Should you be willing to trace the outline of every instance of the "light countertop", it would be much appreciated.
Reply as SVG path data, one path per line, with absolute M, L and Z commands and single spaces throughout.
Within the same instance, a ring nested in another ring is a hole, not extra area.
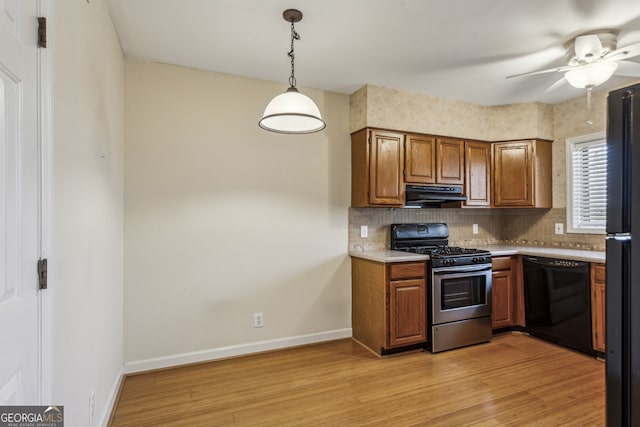
M 369 260 L 379 262 L 388 263 L 414 261 L 424 261 L 429 259 L 429 255 L 424 255 L 401 251 L 377 249 L 364 249 L 360 250 L 352 250 L 348 252 L 350 256 Z
M 604 251 L 595 251 L 548 247 L 509 246 L 505 245 L 477 245 L 473 248 L 489 250 L 493 256 L 528 255 L 563 259 L 602 263 L 606 263 L 606 255 Z M 409 253 L 400 251 L 377 249 L 379 250 L 353 250 L 349 251 L 349 256 L 380 262 L 391 263 L 395 262 L 418 261 L 428 260 L 430 256 Z

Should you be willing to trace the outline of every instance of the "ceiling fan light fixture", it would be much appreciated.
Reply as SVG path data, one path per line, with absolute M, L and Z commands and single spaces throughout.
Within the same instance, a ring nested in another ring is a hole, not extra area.
M 618 63 L 614 61 L 609 62 L 595 62 L 584 65 L 572 70 L 567 71 L 564 76 L 571 85 L 577 88 L 592 88 L 601 84 L 602 84 L 612 77 L 618 67 Z
M 300 39 L 300 35 L 295 31 L 294 24 L 302 19 L 302 13 L 295 9 L 288 9 L 283 12 L 283 17 L 286 21 L 291 23 L 291 47 L 288 55 L 291 60 L 291 74 L 289 78 L 290 86 L 285 93 L 276 96 L 267 106 L 258 125 L 263 129 L 277 133 L 292 134 L 304 134 L 317 132 L 324 129 L 326 125 L 321 116 L 319 109 L 311 99 L 297 90 L 296 85 L 294 61 L 295 57 L 294 50 L 294 41 Z

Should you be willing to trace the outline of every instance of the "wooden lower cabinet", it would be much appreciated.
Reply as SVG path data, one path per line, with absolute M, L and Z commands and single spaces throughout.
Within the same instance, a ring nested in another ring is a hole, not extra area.
M 606 303 L 606 269 L 605 264 L 601 264 L 591 263 L 591 299 L 592 321 L 592 345 L 594 350 L 604 352 L 606 339 L 605 311 Z
M 352 257 L 352 328 L 353 338 L 377 354 L 382 354 L 387 350 L 426 342 L 426 267 L 425 262 L 383 263 Z
M 495 329 L 505 327 L 514 326 L 516 296 L 515 298 L 515 284 L 513 270 L 513 259 L 509 256 L 504 257 L 494 257 L 492 261 L 492 327 Z
M 525 326 L 524 303 L 524 292 L 523 288 L 521 256 L 500 256 L 492 258 L 492 328 L 496 329 L 515 326 Z

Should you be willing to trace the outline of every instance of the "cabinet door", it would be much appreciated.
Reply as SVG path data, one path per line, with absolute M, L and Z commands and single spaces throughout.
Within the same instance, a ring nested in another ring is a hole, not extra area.
M 435 183 L 435 138 L 429 136 L 408 134 L 406 138 L 405 163 L 405 182 L 409 183 L 430 184 Z
M 506 270 L 492 273 L 492 328 L 508 327 L 513 325 L 513 314 L 514 292 L 512 276 L 511 270 Z
M 404 183 L 402 177 L 402 172 L 404 164 L 404 134 L 390 132 L 372 131 L 370 142 L 371 146 L 370 155 L 370 163 L 369 202 L 373 205 L 404 205 Z
M 591 273 L 592 315 L 592 342 L 594 350 L 604 352 L 606 339 L 605 334 L 606 328 L 605 323 L 606 291 L 606 272 L 605 265 L 601 264 L 591 264 Z
M 494 205 L 498 207 L 506 207 L 513 206 L 518 207 L 534 205 L 533 158 L 533 141 L 522 141 L 520 142 L 499 143 L 493 144 L 494 164 L 493 162 L 494 181 Z
M 425 292 L 425 279 L 413 279 L 409 280 L 393 281 L 389 282 L 389 305 L 388 309 L 389 323 L 388 340 L 389 347 L 399 346 L 423 342 L 426 341 L 426 322 L 425 311 L 426 307 Z
M 465 141 L 465 180 L 466 194 L 468 199 L 465 203 L 466 206 L 491 206 L 491 201 L 490 197 L 491 191 L 491 182 L 490 178 L 491 162 L 491 145 L 487 143 L 471 141 Z
M 464 141 L 462 140 L 447 138 L 436 138 L 436 183 L 443 184 L 464 184 Z

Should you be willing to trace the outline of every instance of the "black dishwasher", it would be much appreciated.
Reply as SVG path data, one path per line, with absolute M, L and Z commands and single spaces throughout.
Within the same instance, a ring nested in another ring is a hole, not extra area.
M 525 301 L 525 314 L 526 326 L 530 334 L 550 341 L 591 355 L 595 354 L 591 341 L 591 327 L 590 286 L 589 263 L 579 261 L 563 260 L 530 256 L 523 256 L 523 265 Z

